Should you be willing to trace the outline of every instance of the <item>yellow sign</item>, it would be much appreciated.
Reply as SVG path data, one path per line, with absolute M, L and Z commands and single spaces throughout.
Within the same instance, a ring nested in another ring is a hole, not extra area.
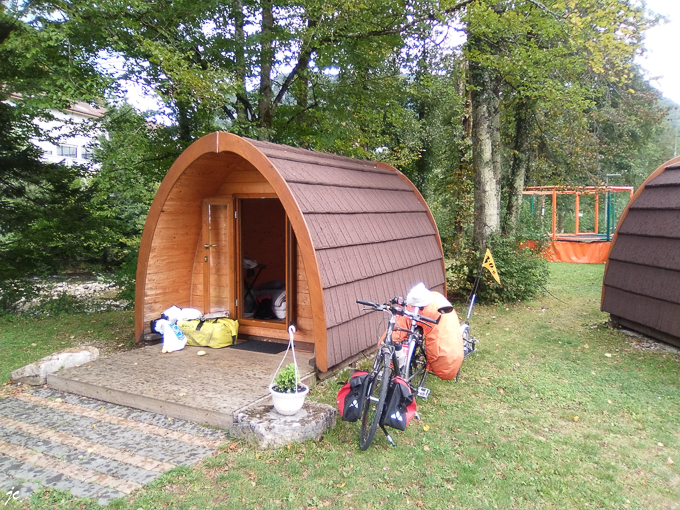
M 483 267 L 487 268 L 495 280 L 500 284 L 500 278 L 494 261 L 491 252 L 487 248 L 484 260 L 482 266 Z

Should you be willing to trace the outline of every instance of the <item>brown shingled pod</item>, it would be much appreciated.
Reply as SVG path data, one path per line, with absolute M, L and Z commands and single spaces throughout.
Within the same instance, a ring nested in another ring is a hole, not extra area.
M 603 281 L 601 309 L 610 313 L 613 321 L 623 326 L 676 345 L 680 347 L 680 156 L 663 164 L 647 178 L 637 191 L 622 214 L 612 241 Z
M 301 349 L 314 350 L 317 368 L 324 371 L 375 345 L 381 314 L 365 314 L 355 302 L 357 298 L 379 301 L 406 294 L 411 286 L 421 281 L 434 290 L 445 293 L 445 272 L 441 243 L 434 219 L 420 193 L 402 173 L 387 165 L 246 139 L 222 131 L 204 136 L 185 150 L 171 167 L 160 186 L 147 217 L 139 254 L 136 295 L 136 338 L 148 332 L 150 321 L 171 305 L 196 308 L 205 313 L 227 313 L 240 321 L 239 338 L 256 338 L 287 342 L 287 325 L 297 324 L 296 344 Z M 285 309 L 279 316 L 266 309 L 284 289 L 286 294 Z M 248 310 L 258 303 L 266 310 Z

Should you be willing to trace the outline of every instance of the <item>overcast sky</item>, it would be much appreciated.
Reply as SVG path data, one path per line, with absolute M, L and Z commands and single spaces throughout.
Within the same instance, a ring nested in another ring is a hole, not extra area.
M 658 26 L 648 31 L 646 35 L 645 46 L 647 50 L 646 55 L 637 61 L 647 70 L 647 75 L 653 85 L 663 93 L 664 97 L 671 99 L 676 103 L 680 104 L 680 49 L 678 42 L 680 35 L 680 0 L 647 0 L 647 5 L 650 10 L 658 14 L 662 14 L 668 18 L 668 22 L 663 22 Z

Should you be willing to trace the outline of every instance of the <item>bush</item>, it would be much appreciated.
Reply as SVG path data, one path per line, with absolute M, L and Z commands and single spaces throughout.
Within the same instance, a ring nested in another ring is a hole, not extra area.
M 0 315 L 11 314 L 15 314 L 19 312 L 23 306 L 38 296 L 39 291 L 34 282 L 29 279 L 9 279 L 7 280 L 0 280 Z
M 486 246 L 492 253 L 501 281 L 500 286 L 487 270 L 483 269 L 478 295 L 478 301 L 499 303 L 517 301 L 529 299 L 544 292 L 549 273 L 547 263 L 540 255 L 547 245 L 547 239 L 542 236 L 529 236 L 525 235 L 505 236 L 494 234 L 488 238 Z M 473 248 L 471 239 L 461 243 L 459 250 L 446 261 L 447 288 L 450 299 L 460 301 L 467 299 L 484 257 L 486 251 Z
M 139 244 L 132 247 L 126 255 L 124 260 L 121 265 L 113 274 L 111 281 L 121 290 L 117 297 L 119 299 L 128 301 L 127 309 L 134 309 L 136 282 L 136 273 L 138 260 Z

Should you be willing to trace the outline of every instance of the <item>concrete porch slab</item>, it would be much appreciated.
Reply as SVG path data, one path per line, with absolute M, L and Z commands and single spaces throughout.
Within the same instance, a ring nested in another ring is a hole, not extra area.
M 107 358 L 101 358 L 87 365 L 59 371 L 48 376 L 47 385 L 52 388 L 121 405 L 226 429 L 232 432 L 236 413 L 253 405 L 270 402 L 268 386 L 284 354 L 267 354 L 229 348 L 213 349 L 188 346 L 180 351 L 162 354 L 160 343 L 129 351 Z M 314 354 L 295 351 L 303 382 L 310 384 L 315 378 L 314 368 L 309 364 Z M 293 360 L 289 351 L 285 365 Z M 199 350 L 204 350 L 207 355 L 197 356 Z

